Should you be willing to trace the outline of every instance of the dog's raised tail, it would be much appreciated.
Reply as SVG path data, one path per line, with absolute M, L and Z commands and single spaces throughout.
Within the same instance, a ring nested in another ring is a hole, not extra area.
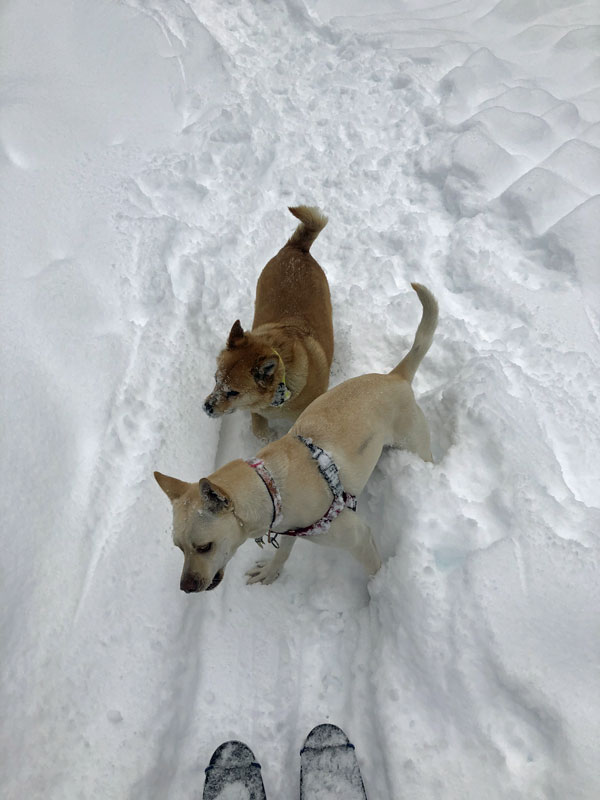
M 322 229 L 326 226 L 328 219 L 317 207 L 301 206 L 289 207 L 289 211 L 302 223 L 296 229 L 288 241 L 287 246 L 295 247 L 304 252 L 308 252 L 312 244 Z
M 438 320 L 438 304 L 432 293 L 423 285 L 416 283 L 411 283 L 412 287 L 417 294 L 423 307 L 422 317 L 416 332 L 414 341 L 410 350 L 400 363 L 389 374 L 397 374 L 411 383 L 421 362 L 431 345 Z

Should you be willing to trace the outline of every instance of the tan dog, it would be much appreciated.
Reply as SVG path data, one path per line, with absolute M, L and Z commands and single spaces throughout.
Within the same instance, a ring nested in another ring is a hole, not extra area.
M 238 319 L 232 326 L 226 347 L 217 358 L 216 385 L 202 407 L 209 416 L 219 416 L 243 408 L 252 411 L 252 430 L 257 437 L 267 441 L 270 437 L 268 418 L 281 418 L 293 421 L 314 399 L 327 390 L 333 351 L 332 313 L 329 287 L 324 272 L 309 252 L 311 245 L 327 223 L 327 218 L 316 208 L 301 206 L 289 209 L 301 222 L 288 242 L 265 266 L 257 282 L 254 318 L 252 332 L 244 332 Z
M 356 496 L 362 491 L 378 460 L 385 444 L 405 448 L 428 460 L 432 459 L 427 423 L 414 397 L 411 382 L 422 359 L 429 349 L 437 323 L 437 303 L 430 291 L 419 284 L 411 284 L 422 302 L 423 312 L 412 347 L 401 363 L 388 374 L 369 374 L 348 380 L 319 397 L 305 410 L 287 435 L 263 448 L 258 454 L 276 485 L 281 501 L 280 519 L 275 525 L 281 532 L 279 549 L 271 560 L 259 563 L 248 572 L 248 583 L 274 581 L 290 553 L 296 537 L 282 533 L 320 520 L 331 502 L 332 492 L 305 443 L 299 437 L 306 437 L 331 454 L 345 490 Z M 180 586 L 185 593 L 214 589 L 221 581 L 226 565 L 237 549 L 247 539 L 261 537 L 272 527 L 277 508 L 272 493 L 257 470 L 246 461 L 239 459 L 228 463 L 198 483 L 187 483 L 155 472 L 155 478 L 173 504 L 173 540 L 185 554 Z M 346 507 L 333 521 L 328 532 L 310 536 L 311 541 L 346 548 L 363 564 L 370 576 L 377 571 L 381 562 L 368 526 L 355 512 Z

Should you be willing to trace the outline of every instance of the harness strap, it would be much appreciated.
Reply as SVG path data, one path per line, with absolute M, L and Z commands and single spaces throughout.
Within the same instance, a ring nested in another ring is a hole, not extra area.
M 255 458 L 245 460 L 257 473 L 262 480 L 266 487 L 272 502 L 273 508 L 273 512 L 272 519 L 269 531 L 275 526 L 281 523 L 283 517 L 281 496 L 276 485 L 275 480 L 262 459 Z
M 357 500 L 355 496 L 345 492 L 339 475 L 339 471 L 332 457 L 329 453 L 318 446 L 309 438 L 298 436 L 296 437 L 306 446 L 317 463 L 319 471 L 328 485 L 333 495 L 333 500 L 329 508 L 321 518 L 311 525 L 301 528 L 292 529 L 285 531 L 276 531 L 272 528 L 281 522 L 283 517 L 281 497 L 274 480 L 272 476 L 261 459 L 250 459 L 246 462 L 254 468 L 263 481 L 271 498 L 273 505 L 273 518 L 267 533 L 267 541 L 278 548 L 277 537 L 281 535 L 285 535 L 302 537 L 323 534 L 328 531 L 333 521 L 346 508 L 356 512 Z M 262 536 L 254 540 L 262 547 L 264 543 Z

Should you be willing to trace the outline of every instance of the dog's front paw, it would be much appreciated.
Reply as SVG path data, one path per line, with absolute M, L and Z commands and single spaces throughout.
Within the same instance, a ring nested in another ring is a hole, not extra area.
M 247 580 L 247 584 L 253 584 L 259 582 L 266 584 L 270 584 L 276 580 L 280 573 L 280 568 L 273 564 L 273 559 L 266 561 L 259 561 L 250 569 L 246 572 Z

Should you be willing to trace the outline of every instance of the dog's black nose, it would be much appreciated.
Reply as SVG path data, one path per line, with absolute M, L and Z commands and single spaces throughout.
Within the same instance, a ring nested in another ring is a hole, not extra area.
M 203 405 L 203 409 L 206 414 L 210 416 L 213 416 L 214 410 L 213 406 L 208 400 L 206 401 L 205 401 Z
M 181 577 L 180 584 L 180 589 L 187 593 L 193 593 L 199 591 L 200 582 L 195 576 L 191 575 L 187 575 Z

